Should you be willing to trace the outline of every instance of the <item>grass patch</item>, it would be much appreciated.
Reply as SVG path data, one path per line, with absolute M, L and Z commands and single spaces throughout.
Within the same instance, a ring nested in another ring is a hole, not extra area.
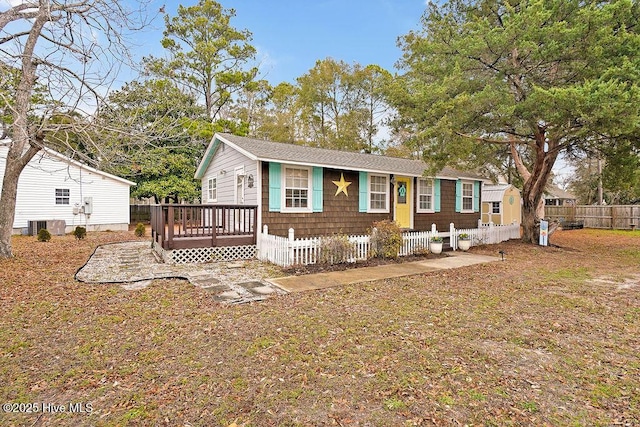
M 85 285 L 72 279 L 97 244 L 134 239 L 133 233 L 91 233 L 78 242 L 71 236 L 57 237 L 47 244 L 37 244 L 34 238 L 17 237 L 14 242 L 17 258 L 0 261 L 0 399 L 4 402 L 92 402 L 91 415 L 68 414 L 43 421 L 62 426 L 91 425 L 224 425 L 270 426 L 275 425 L 488 425 L 606 425 L 640 418 L 640 364 L 637 359 L 637 338 L 640 334 L 640 286 L 636 285 L 640 233 L 576 230 L 555 233 L 551 240 L 560 247 L 545 248 L 513 242 L 472 248 L 474 253 L 494 255 L 501 249 L 507 253 L 505 261 L 402 278 L 271 298 L 258 304 L 220 306 L 205 292 L 181 280 L 162 280 L 141 291 L 126 291 L 116 285 Z M 10 413 L 6 425 L 32 425 L 34 417 Z

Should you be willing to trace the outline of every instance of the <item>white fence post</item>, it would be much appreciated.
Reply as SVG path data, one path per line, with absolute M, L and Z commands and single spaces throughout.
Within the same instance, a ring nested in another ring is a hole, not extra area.
M 288 233 L 288 251 L 289 257 L 288 255 L 287 265 L 292 265 L 294 261 L 294 251 L 295 253 L 294 246 L 294 237 L 295 237 L 293 228 L 289 228 Z
M 450 228 L 449 232 L 450 236 L 450 246 L 454 252 L 457 250 L 457 243 L 456 232 L 455 228 L 454 223 L 450 223 Z
M 437 233 L 436 225 L 434 224 L 432 224 L 431 229 L 431 233 L 434 235 L 438 234 Z

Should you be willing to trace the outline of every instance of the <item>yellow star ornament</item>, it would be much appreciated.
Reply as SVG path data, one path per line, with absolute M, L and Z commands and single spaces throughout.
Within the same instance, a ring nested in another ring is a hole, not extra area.
M 348 198 L 348 194 L 347 187 L 353 182 L 346 182 L 344 178 L 343 173 L 341 173 L 341 177 L 340 181 L 332 181 L 337 187 L 336 191 L 335 196 L 338 196 L 342 191 Z

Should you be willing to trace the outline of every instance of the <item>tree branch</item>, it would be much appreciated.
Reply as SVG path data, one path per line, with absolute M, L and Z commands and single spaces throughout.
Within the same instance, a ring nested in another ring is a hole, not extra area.
M 524 141 L 518 141 L 511 139 L 512 140 L 501 139 L 497 139 L 482 137 L 466 134 L 456 131 L 455 133 L 459 136 L 470 139 L 480 142 L 495 144 L 503 144 L 530 145 L 530 142 Z

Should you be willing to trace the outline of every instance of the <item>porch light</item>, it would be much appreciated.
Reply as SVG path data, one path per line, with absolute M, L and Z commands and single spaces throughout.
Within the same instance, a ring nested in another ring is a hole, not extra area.
M 252 174 L 249 174 L 247 178 L 247 182 L 248 188 L 253 188 L 254 184 L 254 178 Z

